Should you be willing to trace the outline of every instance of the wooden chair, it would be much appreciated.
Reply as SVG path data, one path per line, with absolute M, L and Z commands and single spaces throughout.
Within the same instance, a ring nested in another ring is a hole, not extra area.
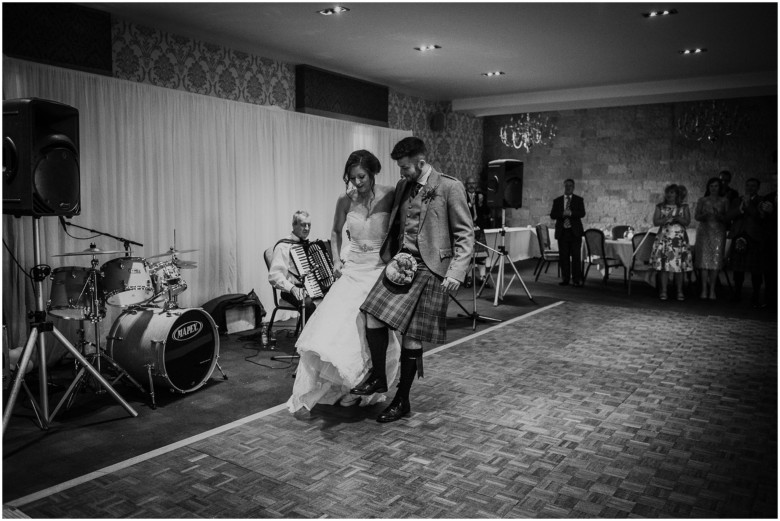
M 650 232 L 641 232 L 635 234 L 632 238 L 633 253 L 631 265 L 628 276 L 628 295 L 631 295 L 631 284 L 633 276 L 640 273 L 645 272 L 651 269 L 650 261 L 653 245 L 655 241 L 656 233 Z
M 540 258 L 534 271 L 535 279 L 537 282 L 543 267 L 546 274 L 551 263 L 557 263 L 558 269 L 558 276 L 560 279 L 560 274 L 559 251 L 551 249 L 551 247 L 548 227 L 544 224 L 536 224 L 536 232 L 540 253 Z
M 622 267 L 624 270 L 624 284 L 628 283 L 628 268 L 618 259 L 605 256 L 605 240 L 604 231 L 593 228 L 584 231 L 585 239 L 587 268 L 584 270 L 583 282 L 587 279 L 588 271 L 592 265 L 604 264 L 604 275 L 603 280 L 605 284 L 608 282 L 610 268 Z

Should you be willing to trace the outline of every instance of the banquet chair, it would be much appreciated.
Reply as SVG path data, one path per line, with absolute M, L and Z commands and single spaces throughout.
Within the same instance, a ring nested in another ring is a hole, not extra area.
M 632 239 L 633 252 L 631 265 L 628 276 L 628 295 L 631 295 L 631 288 L 632 278 L 636 275 L 648 272 L 651 268 L 650 260 L 654 243 L 656 237 L 656 233 L 650 232 L 635 233 Z
M 607 257 L 605 253 L 605 239 L 604 232 L 598 229 L 592 228 L 584 231 L 586 251 L 585 261 L 587 261 L 587 266 L 584 271 L 583 282 L 587 279 L 588 272 L 591 266 L 600 264 L 604 264 L 604 275 L 603 280 L 605 284 L 608 282 L 609 274 L 609 269 L 622 267 L 624 271 L 624 284 L 627 284 L 628 278 L 628 268 L 618 259 Z
M 271 314 L 267 329 L 267 334 L 270 339 L 276 313 L 281 310 L 298 312 L 298 318 L 294 334 L 297 335 L 302 327 L 304 314 L 303 305 L 295 306 L 281 299 L 279 295 L 280 291 L 272 285 L 273 298 L 274 302 L 274 308 Z M 264 259 L 267 269 L 270 269 L 271 262 L 273 257 L 273 253 L 274 247 L 270 247 L 264 251 Z
M 560 273 L 559 254 L 558 250 L 553 250 L 550 245 L 549 228 L 544 224 L 536 224 L 536 232 L 540 253 L 540 257 L 534 272 L 536 282 L 538 279 L 543 267 L 545 268 L 545 272 L 546 274 L 551 263 L 557 263 L 558 271 L 558 277 L 560 277 Z
M 627 231 L 629 230 L 630 226 L 626 225 L 617 225 L 612 228 L 611 233 L 611 238 L 614 240 L 623 239 Z

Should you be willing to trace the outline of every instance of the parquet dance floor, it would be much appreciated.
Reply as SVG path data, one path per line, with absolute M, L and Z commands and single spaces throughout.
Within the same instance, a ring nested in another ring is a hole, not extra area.
M 388 518 L 777 517 L 777 323 L 563 302 L 488 329 L 425 355 L 425 378 L 414 381 L 411 416 L 398 422 L 381 425 L 372 419 L 381 409 L 323 407 L 294 416 L 281 407 L 265 415 L 71 487 L 35 498 L 23 498 L 12 505 L 31 517 L 104 518 L 283 517 Z

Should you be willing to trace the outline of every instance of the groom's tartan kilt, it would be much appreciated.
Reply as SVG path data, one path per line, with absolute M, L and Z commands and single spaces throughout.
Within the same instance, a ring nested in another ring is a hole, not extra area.
M 398 286 L 387 280 L 383 273 L 370 291 L 360 310 L 372 315 L 393 329 L 416 340 L 443 344 L 446 340 L 446 315 L 448 304 L 448 292 L 441 287 L 442 279 L 431 272 L 419 258 L 418 269 L 411 284 L 404 286 Z

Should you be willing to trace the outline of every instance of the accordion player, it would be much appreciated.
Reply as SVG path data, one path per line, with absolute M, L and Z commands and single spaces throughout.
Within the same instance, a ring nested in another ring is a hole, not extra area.
M 331 256 L 326 245 L 322 240 L 295 243 L 290 247 L 290 255 L 298 271 L 308 295 L 314 299 L 324 297 L 335 281 L 335 276 Z

